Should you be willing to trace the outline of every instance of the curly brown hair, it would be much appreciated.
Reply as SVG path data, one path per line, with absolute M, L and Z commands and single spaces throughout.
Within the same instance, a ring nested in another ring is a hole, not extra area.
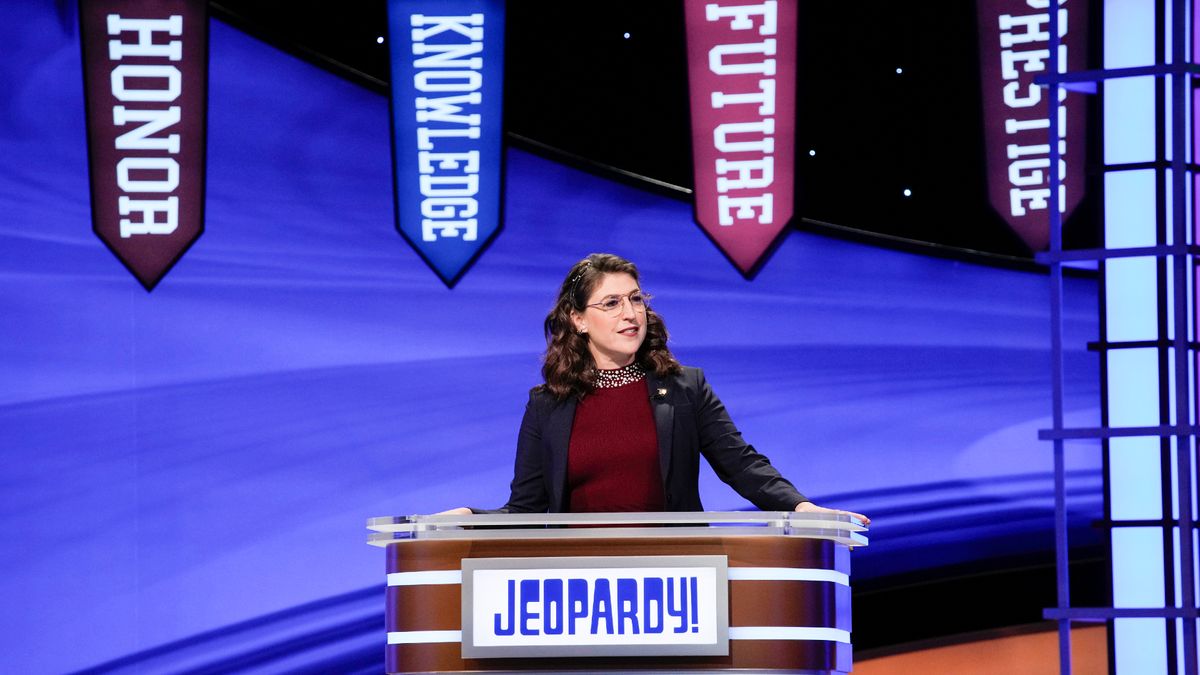
M 576 332 L 571 316 L 572 312 L 581 313 L 585 311 L 587 299 L 607 274 L 627 273 L 640 283 L 638 271 L 634 263 L 613 254 L 594 253 L 574 264 L 562 283 L 554 306 L 544 321 L 544 332 L 547 342 L 547 348 L 543 358 L 542 374 L 545 382 L 534 389 L 546 391 L 559 400 L 564 400 L 572 396 L 580 398 L 593 390 L 595 363 L 588 346 L 588 336 Z M 647 334 L 634 360 L 645 369 L 660 376 L 681 372 L 682 366 L 667 348 L 668 332 L 661 316 L 647 306 L 646 310 Z

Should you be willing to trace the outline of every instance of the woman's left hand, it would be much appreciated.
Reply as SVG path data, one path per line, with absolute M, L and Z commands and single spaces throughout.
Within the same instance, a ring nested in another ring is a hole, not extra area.
M 831 514 L 852 516 L 862 521 L 865 526 L 869 526 L 871 520 L 864 515 L 854 512 L 823 507 L 817 505 L 811 502 L 801 502 L 793 509 L 797 512 Z

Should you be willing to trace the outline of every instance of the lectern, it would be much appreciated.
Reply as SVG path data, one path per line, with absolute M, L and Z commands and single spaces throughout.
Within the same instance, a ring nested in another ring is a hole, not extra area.
M 848 673 L 851 669 L 850 550 L 867 544 L 862 523 L 849 516 L 779 512 L 710 512 L 702 513 L 526 514 L 385 517 L 368 520 L 369 542 L 386 550 L 386 667 L 388 673 L 671 672 Z

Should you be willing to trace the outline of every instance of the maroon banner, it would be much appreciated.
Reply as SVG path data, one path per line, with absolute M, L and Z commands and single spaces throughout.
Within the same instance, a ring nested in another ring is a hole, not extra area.
M 751 272 L 793 215 L 794 187 L 796 48 L 797 9 L 795 0 L 746 1 L 742 0 L 684 0 L 686 21 L 695 187 L 695 219 L 743 274 Z
M 202 0 L 79 0 L 86 107 L 93 230 L 148 291 L 152 289 L 203 231 L 207 73 L 207 3 Z
M 1049 27 L 1048 0 L 977 0 L 977 12 L 980 38 L 982 98 L 989 199 L 991 205 L 1033 251 L 1044 250 L 1049 244 L 1049 209 L 1052 202 L 1049 185 L 1050 147 L 1047 97 L 1055 90 L 1034 84 L 1035 77 L 1049 72 Z M 1065 220 L 1081 201 L 1085 185 L 1086 102 L 1081 94 L 1059 88 L 1059 138 L 1061 191 L 1057 199 Z M 1087 27 L 1087 0 L 1071 0 L 1059 9 L 1059 72 L 1086 69 Z

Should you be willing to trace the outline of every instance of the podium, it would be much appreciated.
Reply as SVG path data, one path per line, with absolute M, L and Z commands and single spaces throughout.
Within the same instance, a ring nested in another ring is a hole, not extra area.
M 849 516 L 784 512 L 708 512 L 700 513 L 512 514 L 370 518 L 368 543 L 386 549 L 386 669 L 388 673 L 668 672 L 845 673 L 851 671 L 850 550 L 867 544 L 863 524 Z

